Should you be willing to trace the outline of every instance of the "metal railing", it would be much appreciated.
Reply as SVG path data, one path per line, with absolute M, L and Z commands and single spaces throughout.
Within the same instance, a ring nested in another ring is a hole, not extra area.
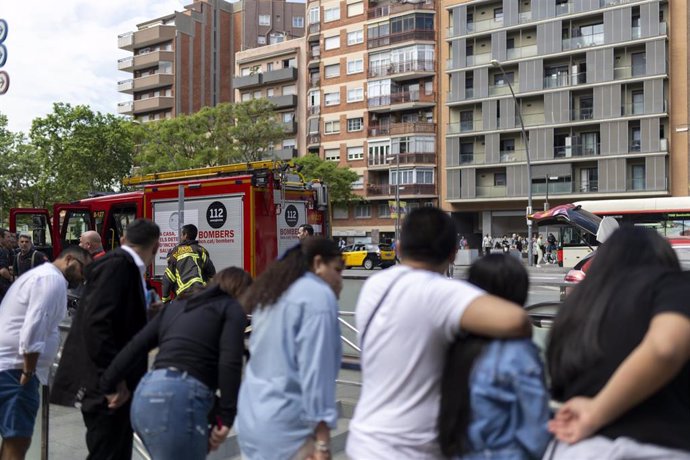
M 562 40 L 562 46 L 564 51 L 595 46 L 603 45 L 605 42 L 605 33 L 596 33 L 594 34 L 589 34 Z
M 595 144 L 575 144 L 568 146 L 554 146 L 554 158 L 560 158 L 579 157 L 596 156 L 600 154 L 600 142 Z
M 432 72 L 435 70 L 434 65 L 434 60 L 408 60 L 397 62 L 388 63 L 384 65 L 370 65 L 368 72 L 369 77 L 375 77 L 393 75 L 414 72 Z
M 367 48 L 371 49 L 411 40 L 435 41 L 435 33 L 433 30 L 423 29 L 416 29 L 414 30 L 405 31 L 368 39 Z
M 566 72 L 564 73 L 560 73 L 549 75 L 544 78 L 544 88 L 547 89 L 568 86 L 583 84 L 587 83 L 587 78 L 586 72 L 581 72 L 573 74 Z

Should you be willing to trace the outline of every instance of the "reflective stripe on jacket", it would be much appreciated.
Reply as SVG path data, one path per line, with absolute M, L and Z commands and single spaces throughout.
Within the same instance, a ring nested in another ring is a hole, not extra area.
M 168 256 L 168 264 L 163 279 L 163 302 L 169 301 L 172 293 L 179 296 L 186 291 L 195 286 L 205 286 L 206 284 L 215 273 L 215 268 L 206 249 L 199 245 L 197 241 L 184 241 L 174 248 Z

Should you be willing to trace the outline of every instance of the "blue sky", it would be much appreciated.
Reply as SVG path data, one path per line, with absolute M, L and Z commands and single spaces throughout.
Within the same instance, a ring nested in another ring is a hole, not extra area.
M 8 59 L 4 68 L 10 75 L 11 82 L 9 92 L 0 98 L 0 112 L 8 116 L 10 130 L 28 132 L 32 120 L 51 111 L 53 102 L 65 102 L 73 104 L 88 104 L 96 111 L 116 113 L 118 102 L 128 99 L 126 95 L 117 92 L 117 81 L 129 78 L 127 73 L 117 71 L 117 60 L 129 54 L 117 48 L 117 35 L 137 28 L 135 24 L 183 9 L 192 1 L 167 0 L 68 0 L 33 2 L 0 0 L 0 17 L 9 23 L 9 33 L 5 44 L 8 49 Z

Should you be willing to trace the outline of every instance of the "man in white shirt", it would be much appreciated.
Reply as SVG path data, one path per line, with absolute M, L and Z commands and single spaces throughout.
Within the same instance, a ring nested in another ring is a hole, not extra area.
M 57 353 L 60 340 L 58 327 L 67 310 L 67 288 L 77 286 L 84 279 L 84 268 L 92 261 L 89 253 L 77 245 L 64 250 L 54 262 L 40 265 L 15 281 L 8 291 L 0 305 L 0 389 L 0 435 L 3 439 L 0 458 L 23 459 L 30 445 L 33 429 L 39 406 L 39 383 L 47 386 L 50 367 Z
M 447 348 L 461 331 L 493 337 L 522 337 L 531 335 L 530 323 L 523 309 L 502 299 L 489 295 L 465 282 L 445 278 L 443 274 L 457 252 L 455 225 L 448 215 L 439 209 L 425 207 L 412 210 L 403 223 L 399 249 L 403 263 L 369 278 L 361 290 L 356 309 L 356 320 L 362 352 L 361 360 L 363 384 L 362 392 L 351 423 L 346 453 L 353 459 L 393 458 L 398 459 L 443 458 L 437 440 L 438 434 L 436 430 L 440 398 L 440 382 Z

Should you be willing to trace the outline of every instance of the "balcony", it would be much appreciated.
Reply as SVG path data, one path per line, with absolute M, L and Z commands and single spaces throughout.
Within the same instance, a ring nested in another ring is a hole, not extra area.
M 308 29 L 308 35 L 312 35 L 320 33 L 321 28 L 320 27 L 320 23 L 315 23 L 313 24 L 309 24 Z
M 320 133 L 312 133 L 307 136 L 307 144 L 309 147 L 313 146 L 317 146 L 320 144 L 321 138 Z
M 263 81 L 261 73 L 256 73 L 252 74 L 233 78 L 233 89 L 244 89 L 259 86 L 261 85 Z
M 284 122 L 283 121 L 282 126 L 284 133 L 289 135 L 296 134 L 297 130 L 297 122 L 295 121 L 291 121 L 289 122 Z
M 132 71 L 133 69 L 133 63 L 134 59 L 132 55 L 128 57 L 118 59 L 118 70 L 123 71 Z
M 436 189 L 435 184 L 401 184 L 399 188 L 399 194 L 402 198 L 404 196 L 427 195 L 436 195 Z M 396 185 L 384 184 L 367 184 L 367 196 L 394 196 L 396 193 Z
M 368 49 L 381 47 L 403 42 L 416 40 L 425 41 L 435 41 L 435 33 L 433 30 L 423 29 L 416 29 L 414 30 L 391 34 L 376 38 L 369 38 L 367 44 Z
M 377 7 L 369 8 L 367 12 L 367 19 L 374 19 L 388 16 L 399 13 L 417 10 L 425 10 L 434 11 L 435 9 L 434 1 L 428 1 L 423 3 L 393 3 Z
M 655 186 L 651 186 L 647 185 L 644 178 L 640 178 L 636 179 L 635 178 L 631 179 L 626 179 L 626 191 L 643 192 L 651 192 L 668 191 L 668 178 L 666 178 L 663 185 Z
M 573 13 L 574 12 L 574 8 L 573 4 L 569 0 L 569 2 L 557 4 L 556 7 L 556 16 L 559 16 Z
M 159 74 L 149 75 L 137 78 L 134 79 L 134 91 L 142 91 L 160 87 L 165 87 L 174 85 L 174 75 L 170 74 L 158 73 Z
M 311 61 L 320 59 L 321 55 L 321 51 L 320 46 L 315 46 L 317 47 L 312 47 L 309 52 L 309 60 Z
M 414 78 L 420 76 L 419 74 L 435 74 L 434 60 L 410 60 L 408 61 L 396 62 L 385 65 L 377 65 L 369 67 L 368 76 L 373 77 L 393 76 L 397 75 L 406 74 L 403 78 L 393 78 L 393 80 L 400 80 L 410 78 Z
M 478 152 L 476 153 L 461 153 L 459 157 L 459 161 L 460 165 L 482 164 L 486 164 L 486 156 L 484 152 Z
M 537 45 L 531 45 L 515 48 L 511 48 L 506 50 L 506 59 L 511 60 L 529 57 L 535 56 L 538 54 L 537 49 Z
M 268 101 L 274 105 L 276 110 L 284 109 L 289 108 L 295 107 L 297 104 L 297 95 L 284 95 L 282 96 L 277 96 L 267 97 Z
M 483 120 L 480 118 L 473 120 L 468 120 L 457 122 L 452 123 L 448 123 L 447 128 L 447 135 L 465 133 L 483 130 Z
M 134 32 L 127 32 L 122 34 L 118 35 L 118 48 L 131 51 L 133 49 L 134 41 Z
M 521 24 L 532 21 L 532 12 L 530 11 L 520 12 L 518 18 L 518 22 Z
M 554 146 L 554 158 L 588 157 L 599 155 L 600 149 L 600 143 L 594 144 L 575 144 L 568 146 Z
M 561 178 L 553 180 L 549 180 L 548 185 L 548 191 L 549 195 L 569 194 L 573 193 L 573 184 L 569 176 L 568 178 Z M 546 195 L 547 186 L 546 182 L 541 183 L 532 183 L 532 195 Z
M 280 69 L 266 72 L 262 74 L 264 84 L 285 82 L 297 80 L 298 73 L 298 69 L 294 67 L 288 67 Z
M 162 61 L 170 62 L 174 61 L 174 51 L 164 51 L 158 50 L 154 51 L 135 55 L 133 61 L 132 70 L 138 70 L 156 66 Z
M 485 197 L 489 198 L 506 197 L 507 195 L 507 191 L 506 186 L 481 186 L 477 185 L 476 188 L 476 197 Z
M 563 51 L 565 51 L 596 46 L 603 45 L 605 42 L 605 37 L 604 33 L 593 34 L 580 36 L 562 40 L 562 47 Z
M 574 121 L 593 120 L 594 118 L 593 108 L 584 108 L 574 109 L 570 110 L 570 121 Z
M 544 78 L 544 88 L 547 89 L 583 84 L 587 84 L 586 77 L 586 72 L 582 72 L 578 73 L 571 74 L 567 73 L 561 73 L 549 75 Z
M 309 81 L 310 87 L 315 87 L 320 86 L 321 82 L 321 79 L 319 74 L 312 74 Z
M 585 182 L 575 185 L 574 190 L 575 193 L 593 193 L 598 192 L 598 180 L 589 180 Z M 551 194 L 551 187 L 548 188 Z
M 298 152 L 296 148 L 292 147 L 284 147 L 282 148 L 268 151 L 268 155 L 272 158 L 282 160 L 290 160 L 298 156 Z
M 311 116 L 319 115 L 321 111 L 320 105 L 316 105 L 312 106 L 309 106 L 308 109 L 308 115 Z
M 140 48 L 164 42 L 171 41 L 175 38 L 175 25 L 168 25 L 158 24 L 133 32 L 133 49 Z
M 615 67 L 614 70 L 614 79 L 617 80 L 635 78 L 642 77 L 646 76 L 646 66 L 642 65 L 637 66 Z
M 491 53 L 484 53 L 480 54 L 466 56 L 466 66 L 472 66 L 486 64 L 490 63 L 491 59 Z
M 504 23 L 502 19 L 497 20 L 492 18 L 493 19 L 488 19 L 479 21 L 469 22 L 466 25 L 466 29 L 468 34 L 477 32 L 481 32 L 503 27 Z
M 138 113 L 169 109 L 173 108 L 174 104 L 174 97 L 168 96 L 157 96 L 151 98 L 143 99 L 134 101 L 134 105 L 133 112 Z
M 526 150 L 522 149 L 518 150 L 506 150 L 500 151 L 499 162 L 504 163 L 517 162 L 526 161 Z
M 505 84 L 489 85 L 488 90 L 489 96 L 493 96 L 510 94 L 510 88 L 508 84 L 504 83 Z M 514 92 L 519 92 L 519 83 L 520 82 L 516 81 L 511 83 Z
M 131 94 L 132 93 L 134 88 L 133 79 L 128 79 L 126 80 L 120 81 L 118 82 L 118 86 L 117 88 L 118 92 L 127 93 Z
M 391 105 L 404 105 L 404 107 L 396 108 L 396 110 L 403 110 L 409 108 L 422 107 L 426 107 L 435 105 L 435 93 L 427 94 L 417 90 L 413 91 L 407 91 L 394 93 L 387 95 L 370 98 L 368 100 L 368 107 L 370 111 L 388 111 Z
M 397 123 L 378 125 L 370 125 L 368 129 L 368 135 L 373 137 L 378 136 L 398 135 L 415 134 L 417 133 L 422 134 L 435 134 L 436 130 L 436 123 L 416 122 L 404 122 L 402 123 Z
M 133 110 L 134 102 L 132 101 L 125 101 L 127 102 L 122 102 L 118 103 L 118 114 L 125 115 L 131 115 Z

